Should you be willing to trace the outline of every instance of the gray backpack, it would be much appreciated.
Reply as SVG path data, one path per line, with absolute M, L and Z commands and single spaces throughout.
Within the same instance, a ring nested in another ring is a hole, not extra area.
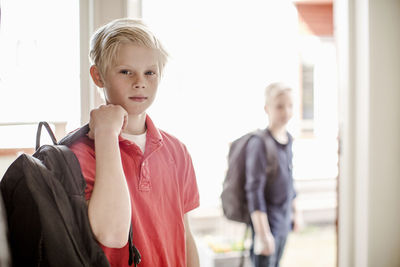
M 245 167 L 246 157 L 246 147 L 249 140 L 252 136 L 256 135 L 260 137 L 265 141 L 265 145 L 267 158 L 267 167 L 266 172 L 269 178 L 268 181 L 271 181 L 276 175 L 278 166 L 277 157 L 277 152 L 274 141 L 269 132 L 266 130 L 257 130 L 249 133 L 239 138 L 232 143 L 229 150 L 228 159 L 228 169 L 223 184 L 223 190 L 221 196 L 223 210 L 225 217 L 231 220 L 248 224 L 250 223 L 250 216 L 246 197 L 245 186 L 246 180 Z
M 7 216 L 8 236 L 13 266 L 19 266 L 68 267 L 72 266 L 77 267 L 109 267 L 109 263 L 93 234 L 90 225 L 87 212 L 87 207 L 84 192 L 86 183 L 82 174 L 79 162 L 75 155 L 69 148 L 75 141 L 88 133 L 89 129 L 87 124 L 76 131 L 69 134 L 58 143 L 48 124 L 40 121 L 38 128 L 36 142 L 36 151 L 32 156 L 23 154 L 12 163 L 6 172 L 0 183 L 0 188 Z M 141 259 L 138 251 L 132 242 L 132 228 L 129 235 L 129 260 L 127 264 L 137 266 Z M 54 144 L 40 146 L 40 137 L 42 125 L 46 128 Z

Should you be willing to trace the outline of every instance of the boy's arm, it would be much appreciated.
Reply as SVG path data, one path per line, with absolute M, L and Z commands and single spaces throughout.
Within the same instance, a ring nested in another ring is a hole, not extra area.
M 118 137 L 125 122 L 126 112 L 121 106 L 107 105 L 94 110 L 91 112 L 89 137 L 94 138 L 95 145 L 96 161 L 96 173 L 95 182 L 92 194 L 88 204 L 88 209 L 89 219 L 93 233 L 98 241 L 105 246 L 118 248 L 123 246 L 127 243 L 131 218 L 131 206 L 129 192 L 122 166 Z
M 184 216 L 184 222 L 186 237 L 186 252 L 187 266 L 190 267 L 198 267 L 200 266 L 198 253 L 194 238 L 192 234 L 189 226 L 189 222 L 186 213 Z
M 251 213 L 251 220 L 254 228 L 255 234 L 254 250 L 255 254 L 261 254 L 266 256 L 271 255 L 275 252 L 275 241 L 273 236 L 270 230 L 270 226 L 269 226 L 267 214 L 264 212 L 258 210 Z
M 260 138 L 254 135 L 248 142 L 246 149 L 246 161 L 245 165 L 246 169 L 246 182 L 245 187 L 248 204 L 251 215 L 251 220 L 253 224 L 255 233 L 254 248 L 255 254 L 270 255 L 274 253 L 275 249 L 275 241 L 270 229 L 266 212 L 267 208 L 264 193 L 264 189 L 267 182 L 266 167 L 266 154 L 264 141 Z
M 304 223 L 302 213 L 299 209 L 297 201 L 297 197 L 292 200 L 293 218 L 293 231 L 297 232 L 302 230 Z

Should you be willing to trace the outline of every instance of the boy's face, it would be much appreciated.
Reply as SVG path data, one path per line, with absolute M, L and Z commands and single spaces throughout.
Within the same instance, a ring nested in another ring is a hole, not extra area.
M 127 43 L 120 46 L 118 51 L 118 55 L 114 65 L 110 67 L 105 75 L 103 84 L 105 96 L 107 104 L 121 105 L 127 111 L 129 115 L 139 115 L 144 113 L 153 102 L 155 98 L 159 82 L 158 57 L 158 52 L 153 49 Z
M 291 93 L 285 92 L 283 92 L 271 100 L 269 104 L 265 106 L 265 110 L 267 113 L 269 117 L 270 124 L 280 127 L 285 126 L 292 117 L 293 113 L 293 106 Z

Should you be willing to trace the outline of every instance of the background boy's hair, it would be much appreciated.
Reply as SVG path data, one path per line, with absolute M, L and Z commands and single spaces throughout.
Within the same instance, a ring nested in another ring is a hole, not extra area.
M 269 105 L 274 98 L 283 93 L 290 93 L 292 92 L 292 88 L 288 85 L 282 82 L 275 82 L 268 85 L 265 90 L 265 105 Z
M 161 75 L 167 60 L 168 54 L 163 47 L 159 40 L 155 36 L 141 20 L 137 19 L 121 18 L 112 21 L 102 26 L 93 34 L 90 45 L 89 56 L 92 64 L 96 65 L 100 71 L 100 75 L 104 77 L 109 67 L 113 66 L 117 57 L 120 45 L 128 43 L 158 50 L 159 54 L 158 68 Z

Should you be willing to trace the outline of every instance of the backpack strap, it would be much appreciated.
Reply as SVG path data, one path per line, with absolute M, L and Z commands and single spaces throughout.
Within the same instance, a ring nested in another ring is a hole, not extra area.
M 134 245 L 132 239 L 132 224 L 130 225 L 129 238 L 128 242 L 129 244 L 129 259 L 128 263 L 130 267 L 133 263 L 135 267 L 141 262 L 141 256 L 138 250 Z
M 277 152 L 276 146 L 270 132 L 269 133 L 268 129 L 263 129 L 265 130 L 256 130 L 255 135 L 259 136 L 264 141 L 266 153 L 266 159 L 267 163 L 266 172 L 268 177 L 276 177 L 276 175 L 278 171 L 278 161 L 277 156 L 278 150 Z M 267 179 L 270 180 L 272 179 Z
M 85 136 L 89 131 L 89 124 L 86 124 L 77 130 L 67 135 L 58 142 L 59 145 L 64 145 L 68 147 L 70 146 L 77 140 L 83 136 Z
M 241 250 L 241 254 L 239 263 L 238 267 L 243 267 L 245 262 L 246 250 L 244 244 L 246 239 L 248 235 L 248 232 L 250 228 L 250 224 L 246 224 L 246 228 L 245 229 L 243 238 L 242 243 L 243 241 L 243 246 Z
M 35 150 L 38 150 L 40 146 L 40 140 L 42 127 L 45 126 L 46 129 L 48 133 L 51 138 L 54 145 L 57 144 L 57 141 L 55 136 L 48 123 L 44 121 L 40 121 L 38 125 L 36 137 L 36 143 Z
M 35 150 L 38 150 L 40 146 L 40 140 L 42 127 L 44 126 L 48 133 L 54 145 L 64 145 L 68 147 L 72 145 L 76 140 L 85 135 L 89 132 L 89 125 L 87 124 L 83 126 L 77 130 L 71 133 L 70 133 L 64 137 L 58 142 L 57 141 L 55 136 L 52 130 L 49 125 L 46 121 L 40 121 L 38 125 L 36 137 L 36 143 Z

